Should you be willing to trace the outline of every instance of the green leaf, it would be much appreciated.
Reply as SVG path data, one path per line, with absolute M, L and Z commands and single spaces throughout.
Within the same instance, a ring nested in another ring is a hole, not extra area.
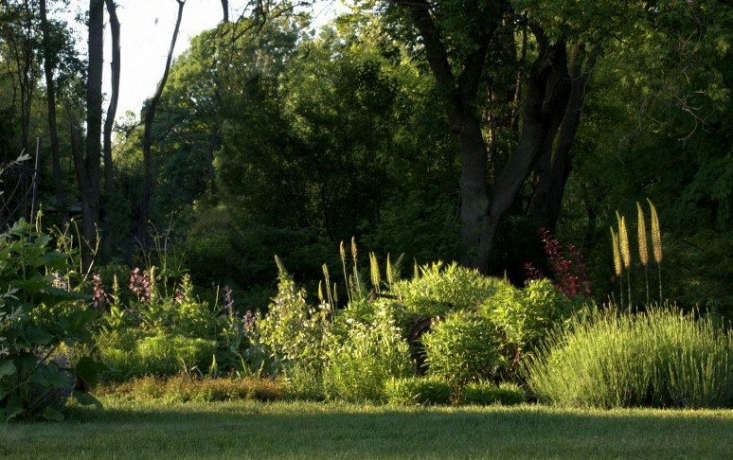
M 52 340 L 52 336 L 45 330 L 38 327 L 29 327 L 26 334 L 26 337 L 28 341 L 35 345 L 48 345 Z
M 12 360 L 7 360 L 1 363 L 0 364 L 0 378 L 3 377 L 13 375 L 17 372 L 17 369 L 15 365 Z
M 89 357 L 83 357 L 78 362 L 74 370 L 74 374 L 90 386 L 94 386 L 98 379 L 99 374 L 105 370 L 104 364 L 100 363 Z

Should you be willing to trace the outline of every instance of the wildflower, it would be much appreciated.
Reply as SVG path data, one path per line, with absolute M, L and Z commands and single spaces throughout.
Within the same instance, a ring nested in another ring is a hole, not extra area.
M 92 299 L 95 308 L 99 309 L 109 302 L 109 295 L 105 292 L 101 277 L 99 274 L 95 274 L 92 276 L 93 286 L 93 295 Z
M 141 272 L 141 270 L 137 267 L 131 271 L 128 287 L 137 297 L 139 301 L 145 302 L 151 298 L 151 289 L 150 276 L 145 272 Z
M 243 315 L 242 319 L 243 327 L 244 332 L 248 334 L 253 332 L 255 328 L 256 317 L 251 310 L 247 310 L 247 312 Z
M 234 302 L 232 290 L 228 285 L 225 285 L 223 289 L 224 299 L 224 307 L 229 315 L 233 315 L 234 311 Z
M 58 272 L 53 272 L 52 277 L 51 283 L 53 287 L 59 289 L 68 290 L 68 285 Z

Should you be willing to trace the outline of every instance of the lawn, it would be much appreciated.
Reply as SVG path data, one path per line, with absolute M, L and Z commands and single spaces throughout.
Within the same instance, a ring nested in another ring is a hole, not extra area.
M 292 402 L 263 403 L 252 401 L 175 404 L 129 402 L 115 397 L 106 397 L 104 410 L 77 408 L 61 423 L 12 424 L 0 426 L 0 457 L 11 458 L 267 458 L 424 458 L 429 457 L 478 458 L 733 458 L 733 411 L 648 410 L 644 409 L 602 411 L 596 410 L 563 410 L 538 406 L 445 408 L 396 408 L 380 406 Z

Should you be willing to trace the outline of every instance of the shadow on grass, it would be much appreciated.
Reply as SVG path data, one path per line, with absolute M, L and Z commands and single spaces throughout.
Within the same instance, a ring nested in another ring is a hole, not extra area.
M 73 408 L 69 421 L 61 424 L 17 425 L 4 433 L 10 453 L 20 457 L 53 455 L 80 458 L 100 456 L 114 452 L 116 456 L 141 458 L 178 457 L 301 457 L 318 458 L 347 457 L 543 457 L 582 458 L 633 457 L 656 458 L 730 458 L 733 453 L 733 412 L 597 411 L 560 411 L 542 407 L 441 409 L 398 409 L 317 404 L 266 404 L 250 402 L 226 403 L 99 409 Z M 20 450 L 22 441 L 40 446 L 33 452 Z

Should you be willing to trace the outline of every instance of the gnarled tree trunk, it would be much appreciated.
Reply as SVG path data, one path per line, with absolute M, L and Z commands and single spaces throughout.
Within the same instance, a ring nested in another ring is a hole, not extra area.
M 561 122 L 547 135 L 548 139 L 542 153 L 540 162 L 536 170 L 538 181 L 533 194 L 529 209 L 530 216 L 538 227 L 545 227 L 554 233 L 559 217 L 566 183 L 571 172 L 573 156 L 572 148 L 578 129 L 585 98 L 586 87 L 592 73 L 599 50 L 595 48 L 586 53 L 583 47 L 579 45 L 575 45 L 569 58 L 568 83 Z

